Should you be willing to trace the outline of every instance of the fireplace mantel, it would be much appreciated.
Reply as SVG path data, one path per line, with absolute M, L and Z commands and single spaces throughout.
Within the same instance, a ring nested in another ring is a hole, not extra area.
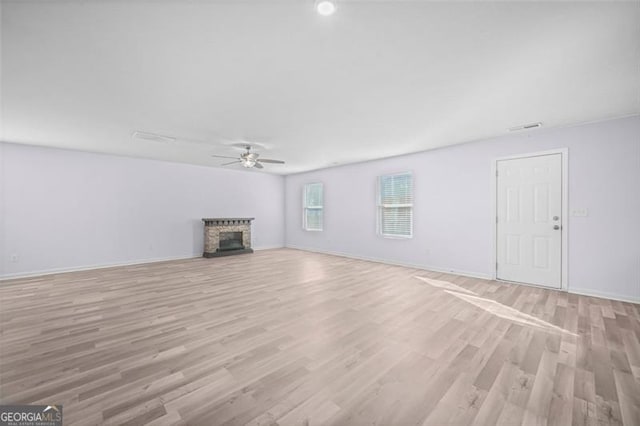
M 252 220 L 255 218 L 203 218 L 202 220 L 205 224 L 205 226 L 214 226 L 235 225 L 250 225 Z
M 204 249 L 203 256 L 208 258 L 247 253 L 252 253 L 251 242 L 251 222 L 255 218 L 202 218 L 205 225 L 204 230 Z M 226 249 L 220 246 L 221 234 L 224 242 L 225 235 L 231 233 L 242 233 L 242 247 L 237 249 Z

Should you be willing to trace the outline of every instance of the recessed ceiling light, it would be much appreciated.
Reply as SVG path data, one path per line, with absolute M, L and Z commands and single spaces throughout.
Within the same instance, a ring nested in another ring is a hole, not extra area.
M 316 1 L 316 10 L 320 15 L 327 16 L 331 15 L 335 12 L 336 8 L 335 2 L 331 0 L 320 0 Z

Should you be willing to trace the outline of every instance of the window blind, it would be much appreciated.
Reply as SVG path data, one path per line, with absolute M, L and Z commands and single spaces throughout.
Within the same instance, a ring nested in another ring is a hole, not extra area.
M 385 236 L 412 237 L 413 211 L 413 182 L 411 173 L 400 173 L 402 174 L 386 175 L 378 177 L 378 211 L 379 219 L 378 221 L 379 233 Z
M 320 231 L 323 229 L 323 183 L 312 183 L 304 185 L 303 198 L 303 226 L 305 230 Z

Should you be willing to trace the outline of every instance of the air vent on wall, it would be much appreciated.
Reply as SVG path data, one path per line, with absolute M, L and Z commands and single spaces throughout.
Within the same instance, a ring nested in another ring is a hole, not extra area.
M 134 131 L 131 138 L 156 142 L 165 143 L 172 143 L 176 141 L 176 138 L 173 137 L 160 135 L 152 133 L 139 131 Z
M 541 127 L 543 123 L 539 122 L 535 122 L 537 123 L 532 123 L 518 126 L 507 129 L 510 131 L 516 131 L 527 130 Z

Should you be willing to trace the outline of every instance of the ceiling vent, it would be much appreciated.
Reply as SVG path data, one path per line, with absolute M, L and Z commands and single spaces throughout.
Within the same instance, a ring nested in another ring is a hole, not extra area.
M 507 129 L 512 132 L 515 131 L 527 130 L 531 129 L 538 128 L 542 126 L 542 122 L 535 122 L 537 123 L 532 123 L 518 126 Z
M 165 143 L 172 143 L 176 141 L 176 138 L 173 137 L 160 135 L 152 133 L 139 131 L 135 131 L 132 135 L 132 138 L 156 142 Z

